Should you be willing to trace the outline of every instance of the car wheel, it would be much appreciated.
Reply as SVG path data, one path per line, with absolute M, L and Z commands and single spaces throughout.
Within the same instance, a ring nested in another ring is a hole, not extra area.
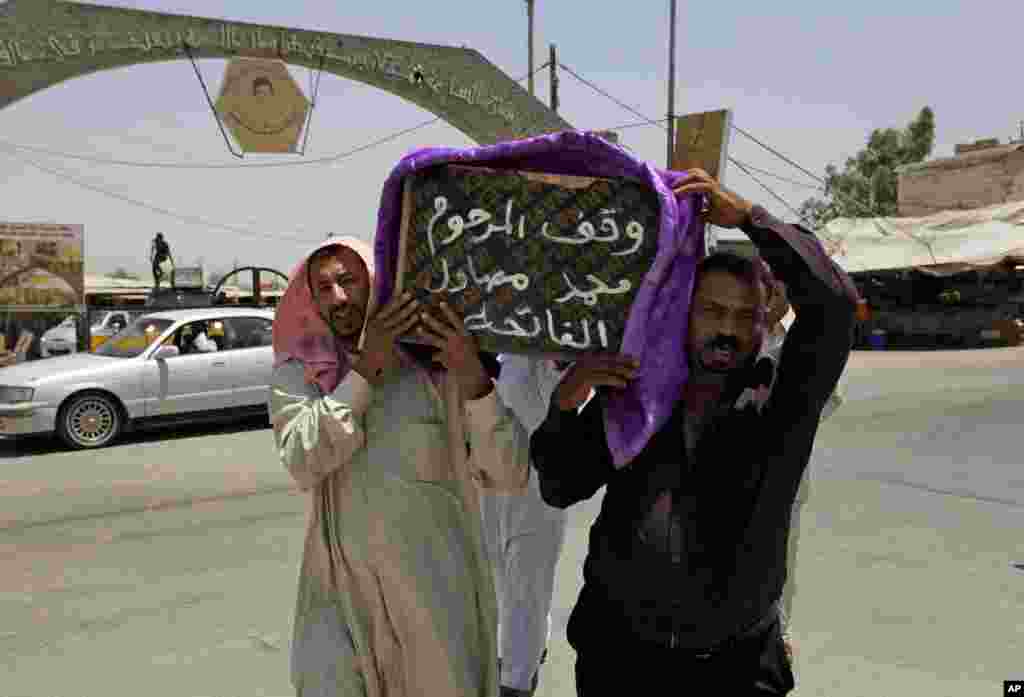
M 72 397 L 61 409 L 58 419 L 58 435 L 67 445 L 77 449 L 98 448 L 107 445 L 117 437 L 122 429 L 123 421 L 119 405 L 109 396 L 98 393 L 86 393 Z

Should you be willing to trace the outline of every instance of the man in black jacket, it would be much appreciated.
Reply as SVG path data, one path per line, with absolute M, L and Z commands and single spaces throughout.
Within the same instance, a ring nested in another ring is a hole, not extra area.
M 604 392 L 625 387 L 640 365 L 629 356 L 602 354 L 582 356 L 556 389 L 547 418 L 531 439 L 531 458 L 537 468 L 543 498 L 549 505 L 565 508 L 607 487 L 600 514 L 591 531 L 583 588 L 568 625 L 568 639 L 577 652 L 576 679 L 579 696 L 655 692 L 640 685 L 653 683 L 672 693 L 689 694 L 688 686 L 708 685 L 700 694 L 745 695 L 786 695 L 795 685 L 782 642 L 777 607 L 786 577 L 786 554 L 792 506 L 812 449 L 820 414 L 845 366 L 851 348 L 857 295 L 853 282 L 828 257 L 811 231 L 785 224 L 722 187 L 704 171 L 694 170 L 676 187 L 676 195 L 705 194 L 707 223 L 744 230 L 787 291 L 796 316 L 777 364 L 759 351 L 765 329 L 766 293 L 757 264 L 736 255 L 714 254 L 700 264 L 691 305 L 687 347 L 690 375 L 669 420 L 633 461 L 619 470 L 613 464 L 603 423 Z

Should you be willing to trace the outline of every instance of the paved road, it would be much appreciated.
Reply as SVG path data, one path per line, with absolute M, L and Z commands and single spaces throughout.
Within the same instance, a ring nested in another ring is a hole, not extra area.
M 287 676 L 287 644 L 306 501 L 291 491 L 289 479 L 273 459 L 271 431 L 258 424 L 243 428 L 192 428 L 171 439 L 153 435 L 95 453 L 65 453 L 33 443 L 33 455 L 3 459 L 0 480 L 0 692 L 3 697 L 114 697 L 144 695 L 175 697 L 218 697 L 290 694 Z
M 49 442 L 0 443 L 0 697 L 281 697 L 292 694 L 287 677 L 290 622 L 306 507 L 273 457 L 271 433 L 260 423 L 240 427 L 187 429 L 175 435 L 146 435 L 95 453 L 65 453 Z M 1024 350 L 1009 349 L 963 353 L 857 353 L 848 370 L 850 402 L 821 429 L 814 459 L 811 501 L 802 519 L 795 618 L 801 697 L 829 694 L 844 697 L 916 695 L 979 696 L 1000 693 L 1002 679 L 1024 677 L 1024 574 L 1010 564 L 1024 559 L 1024 453 L 1020 414 L 1024 412 Z M 572 696 L 572 653 L 564 639 L 564 627 L 578 588 L 587 530 L 600 502 L 596 499 L 573 510 L 566 551 L 559 566 L 552 657 L 542 677 L 539 697 Z

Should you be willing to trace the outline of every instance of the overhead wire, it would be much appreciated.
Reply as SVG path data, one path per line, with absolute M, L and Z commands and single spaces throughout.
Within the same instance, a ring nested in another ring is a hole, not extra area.
M 746 162 L 742 162 L 737 160 L 735 164 L 745 167 L 750 170 L 792 185 L 820 192 L 825 192 L 825 188 L 817 185 L 799 181 L 785 177 L 769 171 L 754 166 Z
M 647 121 L 642 121 L 618 125 L 609 128 L 591 129 L 587 129 L 591 132 L 609 131 L 614 132 L 640 127 L 651 126 L 653 122 Z M 627 143 L 623 142 L 617 142 L 618 145 L 632 152 L 636 152 L 634 148 Z M 667 122 L 667 119 L 664 119 L 659 122 L 662 123 Z
M 394 132 L 377 140 L 333 155 L 312 159 L 277 162 L 260 162 L 248 164 L 228 163 L 151 162 L 106 158 L 84 154 L 69 153 L 47 148 L 16 143 L 0 139 L 0 145 L 15 149 L 66 159 L 76 160 L 102 165 L 143 168 L 200 170 L 218 170 L 223 169 L 236 170 L 289 167 L 332 164 L 429 126 L 442 121 L 442 117 L 435 117 Z M 520 82 L 540 72 L 548 67 L 548 62 L 515 81 Z
M 559 62 L 557 66 L 564 70 L 577 80 L 640 118 L 645 120 L 647 124 L 655 126 L 666 123 L 667 119 L 657 121 L 650 118 L 635 108 L 617 98 L 591 81 L 581 76 L 563 63 Z M 660 125 L 662 129 L 667 130 L 664 125 Z
M 83 180 L 63 170 L 50 168 L 34 160 L 9 152 L 7 157 L 85 189 L 165 216 L 175 218 L 190 224 L 199 223 L 247 235 L 254 235 L 292 241 L 314 241 L 314 238 L 293 238 L 271 233 L 262 233 L 229 224 L 211 220 L 189 214 L 183 214 L 103 188 Z M 419 127 L 413 127 L 395 133 L 367 144 L 351 152 L 362 151 L 410 132 Z M 650 124 L 646 122 L 623 124 L 610 128 L 594 130 L 609 130 L 616 131 Z M 13 149 L 0 142 L 0 149 Z
M 227 230 L 245 236 L 255 236 L 287 241 L 312 242 L 320 238 L 300 238 L 252 230 L 190 214 L 185 214 L 174 211 L 97 186 L 63 170 L 52 168 L 26 157 L 17 154 L 17 150 L 41 150 L 37 148 L 20 147 L 0 140 L 0 150 L 6 150 L 9 158 L 55 177 L 69 182 L 79 187 L 164 216 L 174 218 L 186 223 Z M 391 141 L 439 121 L 439 116 L 414 126 L 400 130 L 364 145 L 341 154 L 332 156 L 331 160 L 336 161 L 356 154 Z M 214 168 L 230 168 L 235 169 L 251 167 L 259 165 L 222 165 Z M 85 156 L 70 156 L 69 159 L 92 161 L 103 158 L 92 158 Z M 309 161 L 296 163 L 267 163 L 262 166 L 288 164 L 309 164 Z M 535 70 L 533 75 L 544 69 L 547 64 Z M 132 166 L 146 166 L 146 163 L 132 163 Z M 67 154 L 51 153 L 59 157 Z M 519 78 L 520 82 L 530 76 Z
M 440 121 L 440 116 L 392 133 L 377 140 L 334 155 L 310 160 L 254 163 L 245 165 L 221 163 L 196 163 L 148 162 L 102 158 L 94 156 L 61 152 L 35 146 L 22 145 L 0 140 L 0 145 L 15 150 L 22 150 L 65 159 L 77 160 L 96 164 L 140 168 L 206 170 L 228 169 L 235 170 L 287 167 L 334 163 L 421 129 Z
M 27 158 L 21 157 L 8 151 L 8 156 L 17 161 L 55 177 L 69 182 L 79 187 L 120 201 L 143 209 L 191 224 L 226 230 L 245 236 L 261 237 L 285 241 L 308 242 L 316 242 L 315 238 L 301 238 L 272 233 L 261 232 L 188 214 L 180 213 L 112 191 L 107 190 L 85 181 L 67 172 L 49 167 Z
M 607 129 L 599 129 L 602 130 L 608 130 L 615 131 L 648 126 L 667 123 L 669 119 L 662 119 L 655 122 L 648 121 L 634 122 L 620 125 Z
M 752 179 L 798 218 L 809 224 L 812 228 L 817 227 L 813 220 L 802 214 L 772 189 L 755 176 L 744 166 L 737 161 L 730 157 L 730 162 L 735 165 Z
M 764 143 L 743 129 L 733 125 L 732 128 L 742 135 L 769 152 L 814 179 L 827 188 L 828 184 L 825 180 L 801 166 L 774 148 Z M 855 199 L 834 191 L 827 192 L 841 203 L 849 202 L 854 204 L 864 212 L 871 214 L 874 212 L 871 207 Z
M 310 81 L 310 91 L 311 99 L 307 118 L 304 129 L 303 144 L 300 154 L 304 156 L 308 145 L 313 117 L 317 105 L 317 101 L 319 94 L 319 89 L 325 60 L 325 56 L 321 55 L 314 88 L 313 76 L 311 68 L 309 73 Z
M 0 146 L 60 158 L 88 162 L 93 164 L 140 168 L 197 169 L 235 169 L 286 167 L 333 163 L 426 127 L 441 120 L 439 116 L 401 130 L 364 145 L 333 155 L 310 160 L 258 163 L 243 165 L 227 163 L 150 162 L 107 158 L 79 153 L 70 153 L 43 147 L 10 142 L 0 139 Z M 669 119 L 652 120 L 642 117 L 646 120 L 617 125 L 610 128 L 591 130 L 606 130 L 617 131 L 648 126 L 663 126 Z M 537 73 L 547 67 L 546 65 L 533 72 Z
M 576 79 L 635 115 L 645 120 L 646 124 L 651 125 L 663 124 L 668 120 L 658 121 L 651 119 L 637 109 L 617 98 L 591 81 L 583 77 L 563 64 L 559 63 L 560 67 L 568 72 Z M 811 222 L 806 216 L 802 215 L 780 195 L 754 175 L 753 172 L 730 156 L 729 161 L 736 166 L 789 210 L 802 220 L 806 222 Z M 662 129 L 667 131 L 666 126 L 660 125 Z
M 192 224 L 203 224 L 243 234 L 300 241 L 311 241 L 254 231 L 188 214 L 182 214 L 102 188 L 81 180 L 66 172 L 49 168 L 33 160 L 17 156 L 13 151 L 24 151 L 106 165 L 149 168 L 184 169 L 235 169 L 281 167 L 334 163 L 392 141 L 440 121 L 442 117 L 436 117 L 402 129 L 360 146 L 331 156 L 310 160 L 246 164 L 145 162 L 113 159 L 79 154 L 66 153 L 36 146 L 28 146 L 0 140 L 0 147 L 7 148 L 9 157 L 56 177 L 61 178 L 86 189 Z M 632 128 L 652 126 L 666 130 L 667 119 L 652 119 L 560 62 L 558 66 L 580 82 L 643 120 L 639 122 L 623 124 L 605 130 L 617 131 Z M 753 171 L 796 185 L 824 192 L 823 188 L 785 178 L 729 157 L 729 161 L 737 167 L 789 210 L 802 219 L 808 221 L 792 205 L 754 175 Z M 733 125 L 735 130 L 776 156 L 824 185 L 825 181 L 743 129 Z M 549 62 L 516 81 L 520 82 L 550 66 Z
M 580 75 L 564 64 L 560 62 L 558 66 L 580 82 L 619 105 L 619 106 L 644 119 L 646 125 L 656 125 L 664 123 L 668 120 L 656 121 L 651 119 L 634 107 L 617 98 L 609 92 L 596 84 Z M 823 186 L 827 188 L 827 182 L 782 153 L 758 139 L 747 131 L 733 124 L 732 128 L 785 162 L 811 177 Z M 870 213 L 874 211 L 866 204 L 836 192 L 829 193 L 842 202 L 851 202 L 855 204 L 863 211 Z M 763 187 L 766 186 L 753 175 L 751 169 L 738 165 L 745 173 Z M 774 197 L 779 198 L 769 187 L 768 189 Z M 794 210 L 787 202 L 787 208 Z M 782 178 L 777 175 L 769 175 L 778 178 Z M 662 129 L 667 131 L 666 127 L 662 125 Z M 816 189 L 823 192 L 827 189 Z M 737 162 L 729 158 L 734 164 Z
M 780 152 L 774 148 L 764 143 L 743 129 L 733 124 L 733 129 L 780 159 L 806 174 L 813 179 L 823 185 L 827 184 L 825 180 L 811 172 Z
M 188 43 L 183 41 L 183 47 L 194 69 L 194 71 L 202 88 L 207 103 L 223 137 L 225 143 L 230 153 L 237 158 L 244 158 L 243 154 L 236 152 L 228 136 L 223 123 L 217 111 L 204 79 L 201 71 Z
M 332 155 L 319 158 L 280 162 L 263 162 L 247 164 L 220 163 L 152 162 L 106 158 L 84 154 L 70 153 L 47 148 L 10 142 L 0 139 L 0 146 L 59 158 L 76 160 L 102 165 L 143 168 L 209 170 L 230 169 L 235 170 L 252 168 L 257 169 L 332 164 L 387 143 L 441 121 L 441 117 L 435 117 L 360 146 Z M 775 179 L 823 193 L 827 192 L 825 180 L 809 171 L 779 151 L 738 126 L 732 125 L 733 129 L 778 158 L 819 182 L 820 187 L 796 181 L 730 158 L 732 162 L 743 168 L 746 174 L 760 183 L 751 173 L 755 171 Z M 643 120 L 639 122 L 624 124 L 603 130 L 622 130 L 639 127 L 654 126 L 667 131 L 666 124 L 668 119 L 652 119 L 559 61 L 558 67 L 567 72 L 575 79 Z M 869 206 L 838 192 L 830 193 L 842 203 L 852 202 L 863 212 L 873 212 Z M 548 68 L 550 64 L 545 63 L 530 73 L 516 80 L 520 82 Z M 320 75 L 315 81 L 315 88 L 319 88 Z

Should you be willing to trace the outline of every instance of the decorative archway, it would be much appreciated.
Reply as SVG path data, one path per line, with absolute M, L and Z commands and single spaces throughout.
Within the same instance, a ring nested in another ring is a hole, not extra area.
M 58 83 L 90 73 L 138 64 L 187 59 L 186 44 L 195 58 L 229 58 L 244 56 L 281 59 L 287 63 L 322 70 L 385 90 L 437 115 L 478 143 L 485 144 L 568 129 L 570 125 L 475 50 L 288 28 L 51 0 L 0 0 L 0 108 Z

